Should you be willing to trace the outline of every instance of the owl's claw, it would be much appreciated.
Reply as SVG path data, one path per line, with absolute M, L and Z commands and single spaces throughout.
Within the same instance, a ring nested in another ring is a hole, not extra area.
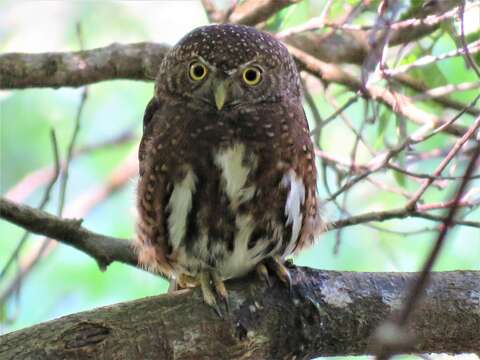
M 216 292 L 216 293 L 222 302 L 225 306 L 226 312 L 229 313 L 230 311 L 229 300 L 227 291 L 225 285 L 223 281 L 216 273 L 212 273 L 212 277 L 214 288 Z
M 281 262 L 279 258 L 275 257 L 273 257 L 265 260 L 265 264 L 267 268 L 275 274 L 278 279 L 286 285 L 289 291 L 290 296 L 291 295 L 293 294 L 291 277 L 289 271 L 285 265 Z
M 258 264 L 257 264 L 255 269 L 258 276 L 262 281 L 264 281 L 269 288 L 272 286 L 269 275 L 268 270 L 264 263 L 260 263 Z
M 222 279 L 215 274 L 208 271 L 204 271 L 199 275 L 199 279 L 204 301 L 207 305 L 211 307 L 220 318 L 224 318 L 221 310 L 217 303 L 216 296 L 220 297 L 219 298 L 225 305 L 228 314 L 229 310 L 228 295 L 224 284 Z

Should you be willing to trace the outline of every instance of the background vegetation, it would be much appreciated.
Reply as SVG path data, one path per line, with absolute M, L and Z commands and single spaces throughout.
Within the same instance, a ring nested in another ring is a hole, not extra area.
M 82 112 L 75 154 L 70 164 L 64 215 L 84 217 L 84 226 L 97 232 L 123 238 L 132 238 L 135 218 L 134 197 L 136 164 L 128 159 L 134 157 L 141 132 L 143 111 L 153 92 L 153 82 L 118 80 L 88 85 L 88 96 Z M 22 2 L 3 0 L 0 4 L 0 53 L 23 52 L 73 51 L 105 46 L 115 42 L 127 43 L 143 41 L 173 44 L 189 30 L 209 22 L 200 1 L 108 1 L 102 2 L 38 1 Z M 70 313 L 165 292 L 168 284 L 160 278 L 115 262 L 103 273 L 92 258 L 70 247 L 61 244 L 47 251 L 13 294 L 0 305 L 0 333 L 14 330 Z M 41 201 L 48 177 L 34 172 L 52 166 L 53 155 L 49 135 L 52 128 L 56 131 L 61 159 L 65 159 L 82 95 L 82 89 L 48 89 L 5 90 L 0 92 L 0 192 L 4 196 L 35 206 Z M 325 269 L 357 271 L 419 271 L 437 236 L 436 223 L 418 218 L 406 218 L 374 223 L 375 228 L 365 224 L 325 233 L 314 246 L 295 259 L 296 264 Z M 351 159 L 353 146 L 357 147 L 354 164 L 366 164 L 383 151 L 398 143 L 419 127 L 392 113 L 387 107 L 359 98 L 322 129 L 321 150 L 342 159 Z M 419 186 L 419 180 L 394 171 L 384 171 L 371 177 L 377 184 L 363 182 L 354 187 L 345 200 L 339 197 L 339 202 L 351 215 L 400 207 L 405 204 L 404 192 L 411 195 Z M 430 88 L 451 84 L 470 83 L 477 85 L 466 91 L 452 91 L 449 96 L 467 106 L 478 95 L 478 77 L 461 55 L 413 69 L 409 74 Z M 480 232 L 478 228 L 458 226 L 451 230 L 434 270 L 480 269 Z M 283 9 L 263 24 L 264 29 L 281 33 L 322 15 L 326 5 L 330 23 L 343 16 L 346 8 L 358 6 L 359 1 L 342 1 L 304 0 Z M 388 63 L 392 68 L 414 62 L 427 54 L 437 56 L 458 49 L 458 21 L 444 25 L 427 37 L 407 45 L 402 50 L 394 49 Z M 430 174 L 445 154 L 433 155 L 422 161 L 411 161 L 418 154 L 432 154 L 438 150 L 448 150 L 457 139 L 448 134 L 439 134 L 401 154 L 396 160 L 408 170 Z M 322 83 L 311 76 L 305 76 L 305 81 L 321 118 L 326 119 L 356 95 L 343 85 Z M 2 220 L 0 224 L 0 271 L 16 249 L 23 230 Z M 14 265 L 0 279 L 0 294 L 6 289 L 18 272 L 38 251 L 40 241 L 33 234 L 20 251 Z M 444 180 L 429 189 L 423 198 L 426 203 L 437 203 L 449 199 L 458 182 Z M 464 219 L 478 222 L 480 215 L 478 203 L 480 197 L 479 180 L 472 182 L 471 206 L 461 211 Z M 416 106 L 446 120 L 459 113 L 434 101 L 419 101 Z M 355 173 L 346 172 L 340 178 L 336 166 L 319 166 L 334 191 Z M 480 14 L 478 8 L 465 16 L 465 31 L 472 41 L 479 38 Z M 374 24 L 378 2 L 363 1 L 368 9 L 353 19 L 352 25 Z M 444 174 L 458 176 L 464 173 L 465 157 L 451 162 Z M 330 202 L 324 205 L 327 218 L 333 220 L 349 215 Z M 58 181 L 54 186 L 46 211 L 57 212 L 59 187 Z M 399 9 L 397 19 L 408 15 L 416 2 L 404 1 Z M 466 127 L 472 126 L 474 115 L 465 114 L 456 122 Z M 317 125 L 310 107 L 305 106 L 313 130 Z M 318 187 L 324 199 L 329 196 L 321 179 Z M 362 69 L 346 64 L 346 68 L 359 75 Z M 408 96 L 418 95 L 412 89 L 400 88 Z M 350 127 L 363 134 L 361 142 Z M 21 190 L 14 192 L 19 183 L 26 185 Z M 113 190 L 108 185 L 113 182 L 119 186 Z M 226 7 L 231 3 L 217 4 Z

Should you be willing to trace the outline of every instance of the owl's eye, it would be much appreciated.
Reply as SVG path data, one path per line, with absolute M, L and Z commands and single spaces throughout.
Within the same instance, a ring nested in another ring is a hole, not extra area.
M 245 83 L 251 86 L 257 85 L 261 80 L 262 76 L 261 71 L 259 68 L 255 67 L 248 67 L 244 69 L 243 74 L 243 79 Z
M 208 72 L 207 67 L 203 64 L 199 62 L 195 62 L 190 65 L 189 71 L 189 75 L 191 79 L 195 81 L 199 81 L 205 78 Z

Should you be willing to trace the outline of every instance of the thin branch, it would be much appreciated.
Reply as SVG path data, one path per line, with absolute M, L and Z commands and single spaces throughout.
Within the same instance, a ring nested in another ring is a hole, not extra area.
M 412 101 L 424 100 L 421 98 L 422 94 L 428 94 L 431 89 L 422 82 L 415 78 L 407 74 L 401 74 L 392 78 L 400 84 L 407 86 L 416 91 L 420 94 L 412 97 Z M 465 109 L 465 104 L 461 102 L 452 99 L 444 95 L 432 97 L 432 100 L 439 104 L 453 109 L 460 110 Z M 465 112 L 474 116 L 480 116 L 480 109 L 473 107 L 468 107 Z
M 460 40 L 462 47 L 464 57 L 468 65 L 473 69 L 476 74 L 479 79 L 480 77 L 480 69 L 479 69 L 471 55 L 473 52 L 471 48 L 472 44 L 468 45 L 465 38 L 464 19 L 466 9 L 465 6 L 465 1 L 463 1 L 459 7 L 460 27 L 461 32 L 460 36 Z M 479 45 L 477 49 L 473 49 L 477 52 L 480 51 L 480 40 Z
M 22 202 L 32 194 L 35 190 L 51 181 L 55 174 L 54 166 L 48 165 L 44 167 L 33 171 L 25 176 L 5 193 L 4 197 L 12 201 L 18 202 Z M 122 145 L 136 139 L 136 137 L 131 129 L 127 129 L 127 130 L 109 139 L 104 140 L 81 146 L 74 150 L 73 157 L 81 156 L 94 151 L 106 149 L 113 146 Z M 60 166 L 65 167 L 65 161 L 60 161 Z
M 60 172 L 60 164 L 58 150 L 58 146 L 56 137 L 54 129 L 51 129 L 50 134 L 52 145 L 54 160 L 54 170 L 53 175 L 50 180 L 46 187 L 42 198 L 39 204 L 38 209 L 43 210 L 49 201 L 51 192 Z M 0 274 L 0 281 L 6 273 L 13 262 L 17 259 L 19 254 L 23 247 L 25 245 L 29 235 L 29 231 L 26 231 L 20 240 L 17 246 L 12 253 L 7 261 Z
M 450 151 L 444 159 L 440 163 L 434 171 L 432 175 L 435 176 L 439 176 L 457 153 L 458 153 L 462 146 L 466 143 L 469 138 L 473 136 L 480 127 L 480 115 L 475 121 L 471 128 L 467 131 L 463 137 L 458 140 Z M 409 208 L 415 207 L 418 201 L 424 193 L 428 187 L 433 183 L 433 179 L 429 178 L 424 180 L 421 187 L 416 191 L 412 198 L 406 206 Z
M 46 236 L 57 240 L 74 247 L 90 256 L 105 267 L 114 261 L 121 262 L 136 267 L 138 266 L 137 258 L 132 249 L 128 241 L 99 234 L 89 231 L 81 226 L 81 220 L 69 219 L 63 219 L 40 210 L 24 205 L 20 205 L 5 199 L 0 199 L 0 218 L 4 219 L 34 233 Z
M 434 126 L 436 127 L 446 124 L 443 120 L 436 116 L 422 110 L 414 105 L 412 100 L 406 96 L 390 90 L 377 86 L 369 86 L 368 89 L 364 89 L 359 79 L 343 70 L 340 66 L 326 63 L 321 61 L 299 49 L 288 45 L 287 47 L 296 60 L 300 63 L 305 70 L 325 81 L 338 83 L 344 85 L 353 91 L 366 91 L 363 96 L 367 96 L 384 104 L 394 112 L 406 117 L 408 119 L 417 124 Z M 444 128 L 443 131 L 456 136 L 461 136 L 465 133 L 466 129 L 462 126 L 452 124 Z
M 443 54 L 438 55 L 434 56 L 432 55 L 428 55 L 424 56 L 409 64 L 403 65 L 395 69 L 386 69 L 383 71 L 384 75 L 389 76 L 396 76 L 409 71 L 415 68 L 424 66 L 457 56 L 466 54 L 467 53 L 473 54 L 474 53 L 480 52 L 480 40 L 470 44 L 464 49 L 456 49 Z
M 77 109 L 77 113 L 75 119 L 73 132 L 68 145 L 67 152 L 64 169 L 62 172 L 60 183 L 59 202 L 58 204 L 57 215 L 61 217 L 65 203 L 66 190 L 68 182 L 69 173 L 71 160 L 72 160 L 73 151 L 80 128 L 81 117 L 87 99 L 88 93 L 88 89 L 89 88 L 85 87 L 82 92 L 80 102 Z
M 442 222 L 443 217 L 416 210 L 410 210 L 403 207 L 394 209 L 375 212 L 371 212 L 353 216 L 343 219 L 333 221 L 326 224 L 327 229 L 330 230 L 342 228 L 355 225 L 363 224 L 371 222 L 381 222 L 393 219 L 403 219 L 409 217 L 416 217 L 438 222 Z M 455 225 L 461 225 L 480 229 L 480 221 L 454 220 Z M 424 207 L 428 209 L 428 204 Z
M 480 88 L 480 81 L 476 81 L 474 82 L 467 82 L 456 84 L 450 84 L 434 88 L 427 90 L 420 94 L 413 97 L 412 96 L 412 100 L 417 101 L 432 99 L 443 97 L 453 93 L 456 93 L 476 89 Z

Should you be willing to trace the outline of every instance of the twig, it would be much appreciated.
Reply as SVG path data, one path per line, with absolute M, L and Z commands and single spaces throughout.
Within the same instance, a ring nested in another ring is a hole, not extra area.
M 415 123 L 423 125 L 436 126 L 440 126 L 446 123 L 436 116 L 426 112 L 415 106 L 410 98 L 406 96 L 387 89 L 372 85 L 368 87 L 367 91 L 363 96 L 367 96 L 384 104 L 394 112 L 405 117 Z M 353 91 L 362 91 L 363 88 L 360 80 L 346 72 L 339 66 L 325 63 L 297 48 L 287 44 L 287 47 L 296 60 L 300 63 L 305 70 L 325 81 L 339 83 L 344 85 Z M 464 134 L 466 130 L 464 127 L 456 125 L 449 125 L 442 129 L 442 131 L 458 136 Z
M 353 104 L 358 101 L 359 97 L 358 93 L 349 98 L 342 106 L 335 110 L 335 112 L 330 115 L 326 118 L 319 124 L 315 125 L 318 126 L 310 132 L 312 136 L 317 136 L 319 132 L 320 134 L 321 129 L 327 125 L 332 121 L 340 114 Z
M 416 210 L 411 210 L 403 207 L 394 209 L 375 212 L 371 212 L 353 216 L 343 219 L 332 221 L 327 223 L 326 226 L 328 230 L 332 230 L 371 222 L 381 222 L 393 219 L 401 219 L 409 217 L 416 217 L 438 222 L 442 222 L 443 217 Z M 459 220 L 455 220 L 453 224 L 476 228 L 480 228 L 480 222 L 476 221 Z M 424 206 L 428 209 L 428 204 Z
M 412 101 L 421 100 L 418 97 L 425 93 L 429 92 L 430 88 L 420 81 L 411 76 L 407 74 L 401 74 L 392 78 L 400 84 L 407 86 L 416 91 L 420 94 L 412 97 Z M 453 109 L 460 110 L 465 109 L 466 104 L 452 99 L 446 96 L 432 97 L 433 101 L 439 104 Z M 480 116 L 480 108 L 469 107 L 466 109 L 466 113 L 476 116 Z
M 465 39 L 464 19 L 465 11 L 465 3 L 466 2 L 462 1 L 459 7 L 460 27 L 461 32 L 460 36 L 460 40 L 462 45 L 463 54 L 466 60 L 467 64 L 473 69 L 476 74 L 479 79 L 480 77 L 480 71 L 476 64 L 471 55 L 473 53 L 472 50 L 467 43 Z M 480 41 L 478 41 L 479 45 L 475 52 L 480 51 Z
M 54 160 L 54 171 L 53 175 L 45 189 L 43 196 L 38 206 L 39 210 L 43 210 L 50 198 L 51 191 L 57 179 L 60 172 L 60 166 L 57 141 L 54 129 L 50 129 L 50 136 L 52 145 Z M 18 255 L 25 244 L 29 235 L 28 231 L 24 233 L 17 246 L 12 253 L 7 261 L 0 274 L 0 280 L 4 277 L 9 268 L 13 262 L 17 259 Z
M 22 202 L 32 193 L 38 188 L 51 181 L 55 174 L 54 166 L 49 165 L 31 172 L 24 177 L 7 191 L 4 196 L 6 198 L 12 201 L 18 202 Z M 110 147 L 124 144 L 135 139 L 136 137 L 131 129 L 128 129 L 117 136 L 105 140 L 84 145 L 74 149 L 73 158 L 83 155 L 88 154 L 93 151 L 104 149 Z M 61 159 L 60 164 L 61 168 L 65 166 L 65 161 Z
M 475 89 L 480 88 L 480 80 L 475 82 L 466 82 L 458 84 L 450 84 L 430 89 L 416 96 L 412 97 L 412 100 L 417 101 L 421 101 L 436 98 L 443 97 L 452 93 L 466 91 Z
M 480 115 L 475 121 L 472 127 L 467 131 L 463 137 L 458 140 L 450 151 L 434 171 L 432 175 L 436 176 L 440 175 L 445 168 L 462 147 L 467 141 L 480 127 Z M 433 180 L 432 178 L 428 178 L 423 182 L 421 187 L 416 191 L 411 200 L 406 204 L 407 208 L 414 208 L 417 204 L 418 201 L 429 186 L 432 184 Z M 469 176 L 471 175 L 469 172 Z
M 464 49 L 456 49 L 446 53 L 442 54 L 436 56 L 430 55 L 425 56 L 417 60 L 412 63 L 401 66 L 395 69 L 386 69 L 383 71 L 384 75 L 392 77 L 408 71 L 415 68 L 432 64 L 437 62 L 443 60 L 460 55 L 463 55 L 467 53 L 476 53 L 480 51 L 480 40 L 470 44 Z

